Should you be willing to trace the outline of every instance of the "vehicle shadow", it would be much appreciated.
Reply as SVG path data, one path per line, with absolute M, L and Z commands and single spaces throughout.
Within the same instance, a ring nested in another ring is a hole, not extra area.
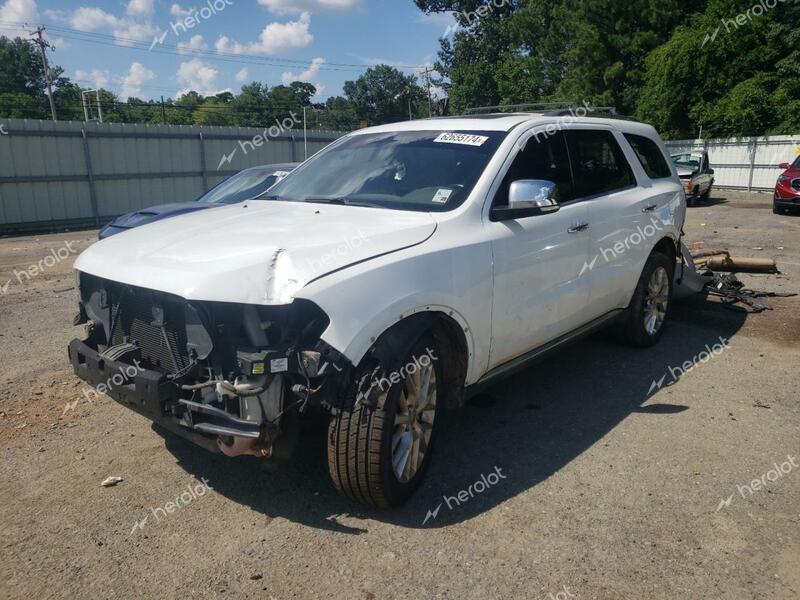
M 215 491 L 270 517 L 280 517 L 312 527 L 354 534 L 365 533 L 369 518 L 407 528 L 436 528 L 468 520 L 538 485 L 595 444 L 632 413 L 643 413 L 654 419 L 667 419 L 689 407 L 661 402 L 659 391 L 681 378 L 681 366 L 689 360 L 701 370 L 706 353 L 735 336 L 747 317 L 698 296 L 673 307 L 672 319 L 659 345 L 640 351 L 613 343 L 608 334 L 601 333 L 553 354 L 549 358 L 492 387 L 476 402 L 447 416 L 430 469 L 420 489 L 403 508 L 384 511 L 365 508 L 342 497 L 334 490 L 327 472 L 325 420 L 313 419 L 305 424 L 295 456 L 269 473 L 256 458 L 229 459 L 202 451 L 178 437 L 166 437 L 166 444 L 181 466 L 196 477 L 206 477 Z M 723 351 L 708 360 L 726 360 Z
M 725 204 L 731 204 L 727 197 L 719 195 L 711 195 L 708 199 L 702 200 L 695 204 L 695 207 L 708 207 Z

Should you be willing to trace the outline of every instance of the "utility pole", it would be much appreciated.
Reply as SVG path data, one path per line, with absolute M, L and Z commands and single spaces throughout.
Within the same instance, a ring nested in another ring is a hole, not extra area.
M 48 97 L 53 121 L 57 120 L 49 68 L 47 63 L 46 52 L 46 48 L 50 48 L 54 50 L 55 48 L 45 40 L 43 38 L 44 27 L 40 26 L 29 35 L 34 38 L 33 43 L 39 46 L 42 60 L 44 73 L 47 85 Z
M 424 70 L 427 82 L 428 96 L 428 102 L 429 118 L 433 117 L 432 116 L 432 105 L 431 86 L 431 82 L 429 73 L 431 69 L 426 66 Z
M 163 94 L 161 97 L 161 102 L 162 124 L 166 124 L 166 117 L 165 104 Z

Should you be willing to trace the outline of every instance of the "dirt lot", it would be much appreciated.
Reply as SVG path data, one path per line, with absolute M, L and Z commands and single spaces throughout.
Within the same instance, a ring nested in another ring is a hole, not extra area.
M 147 421 L 105 397 L 87 401 L 81 384 L 67 368 L 65 346 L 82 331 L 70 325 L 75 308 L 70 269 L 74 253 L 56 263 L 60 248 L 82 249 L 94 239 L 93 231 L 0 240 L 0 491 L 2 543 L 0 597 L 75 597 L 432 598 L 800 598 L 800 335 L 800 298 L 771 299 L 776 310 L 746 317 L 701 299 L 677 307 L 660 346 L 641 352 L 618 346 L 601 335 L 572 346 L 491 390 L 492 397 L 455 415 L 439 441 L 437 457 L 420 492 L 401 511 L 366 511 L 337 496 L 328 480 L 324 451 L 324 423 L 308 422 L 302 452 L 273 472 L 251 459 L 227 460 L 153 431 Z M 776 257 L 784 275 L 742 277 L 751 287 L 800 293 L 800 217 L 772 215 L 767 195 L 717 192 L 709 206 L 689 209 L 687 240 L 726 246 L 738 254 Z M 677 369 L 722 340 L 730 345 L 683 375 Z M 44 271 L 28 281 L 13 274 L 41 262 Z M 125 478 L 117 487 L 103 488 L 99 483 L 110 474 Z M 211 489 L 186 495 L 187 486 L 204 480 Z M 483 477 L 493 484 L 479 494 L 473 485 Z M 169 501 L 181 506 L 171 513 L 162 510 Z

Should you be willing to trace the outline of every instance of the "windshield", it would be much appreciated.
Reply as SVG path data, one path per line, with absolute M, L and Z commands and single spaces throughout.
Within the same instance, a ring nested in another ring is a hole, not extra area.
M 270 192 L 268 198 L 278 200 L 318 202 L 364 205 L 393 209 L 438 212 L 452 210 L 466 199 L 502 140 L 506 137 L 506 132 L 468 132 L 448 133 L 424 131 L 352 135 L 321 152 L 297 173 L 277 184 Z
M 676 166 L 688 169 L 694 171 L 699 170 L 701 159 L 700 155 L 684 154 L 679 155 L 673 155 L 671 158 Z
M 799 155 L 792 165 L 793 168 L 800 168 L 800 157 Z
M 199 198 L 199 202 L 223 204 L 230 204 L 252 199 L 264 193 L 276 183 L 278 176 L 274 171 L 263 169 L 248 169 L 230 177 Z

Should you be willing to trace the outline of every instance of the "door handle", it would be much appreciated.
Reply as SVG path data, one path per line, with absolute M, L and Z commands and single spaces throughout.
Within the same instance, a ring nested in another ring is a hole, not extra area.
M 651 212 L 657 209 L 659 207 L 656 205 L 649 205 L 642 209 L 642 213 Z
M 582 223 L 569 228 L 568 231 L 570 234 L 579 232 L 584 231 L 589 228 L 589 224 L 587 223 Z

